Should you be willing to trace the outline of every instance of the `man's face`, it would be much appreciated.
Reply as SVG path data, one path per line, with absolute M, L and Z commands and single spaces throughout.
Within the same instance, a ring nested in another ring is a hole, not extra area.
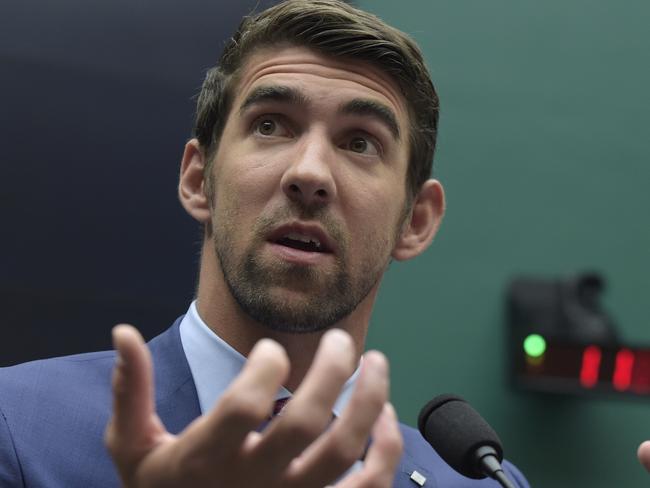
M 280 47 L 257 52 L 244 65 L 212 168 L 211 222 L 214 248 L 226 282 L 234 298 L 250 317 L 276 330 L 290 332 L 312 332 L 326 328 L 350 314 L 376 288 L 388 262 L 405 217 L 405 183 L 408 154 L 408 113 L 398 87 L 383 73 L 364 63 L 341 62 L 300 47 Z

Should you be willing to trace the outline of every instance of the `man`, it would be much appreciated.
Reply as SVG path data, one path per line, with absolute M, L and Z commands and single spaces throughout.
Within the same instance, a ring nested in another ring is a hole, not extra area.
M 391 259 L 406 260 L 421 254 L 432 241 L 445 210 L 441 183 L 429 178 L 437 128 L 438 100 L 418 49 L 410 39 L 373 17 L 336 0 L 291 0 L 244 21 L 223 54 L 219 67 L 209 71 L 198 102 L 195 136 L 185 147 L 180 170 L 179 198 L 186 211 L 205 227 L 197 296 L 188 313 L 146 347 L 136 329 L 122 324 L 114 329 L 115 353 L 105 352 L 31 363 L 6 370 L 0 378 L 0 485 L 5 486 L 116 486 L 119 480 L 126 487 L 320 487 L 333 484 L 340 487 L 497 486 L 493 481 L 472 481 L 453 472 L 413 429 L 399 425 L 388 399 L 388 363 L 377 350 L 361 355 L 380 280 Z M 506 462 L 506 470 L 519 486 L 528 486 L 519 472 Z M 114 361 L 112 414 L 109 405 L 109 375 Z M 101 444 L 106 422 L 105 440 L 115 466 Z

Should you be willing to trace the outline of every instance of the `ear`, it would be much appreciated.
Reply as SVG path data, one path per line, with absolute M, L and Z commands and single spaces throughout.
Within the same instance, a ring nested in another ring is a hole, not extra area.
M 430 178 L 422 186 L 414 201 L 409 215 L 404 225 L 400 236 L 392 252 L 392 257 L 397 260 L 408 260 L 420 254 L 429 246 L 437 232 L 445 211 L 445 201 L 443 188 L 439 181 Z
M 210 207 L 205 187 L 204 172 L 206 162 L 204 153 L 197 139 L 191 139 L 185 146 L 181 164 L 178 191 L 179 199 L 182 205 L 191 217 L 202 223 L 207 223 L 210 218 Z

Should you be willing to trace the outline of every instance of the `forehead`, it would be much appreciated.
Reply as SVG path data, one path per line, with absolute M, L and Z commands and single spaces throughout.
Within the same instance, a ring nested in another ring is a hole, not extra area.
M 303 47 L 285 46 L 283 47 L 272 47 L 258 50 L 248 58 L 238 76 L 235 101 L 236 105 L 258 86 L 276 83 L 298 85 L 301 90 L 319 91 L 328 98 L 343 97 L 347 94 L 351 96 L 362 97 L 378 101 L 389 106 L 395 112 L 404 132 L 407 131 L 408 111 L 406 102 L 398 85 L 384 72 L 367 62 L 334 58 Z

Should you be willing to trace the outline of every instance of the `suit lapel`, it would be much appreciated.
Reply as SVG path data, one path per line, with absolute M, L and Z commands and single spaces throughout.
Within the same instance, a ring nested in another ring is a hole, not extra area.
M 191 422 L 201 414 L 196 388 L 185 356 L 180 337 L 179 327 L 182 316 L 167 331 L 153 339 L 149 344 L 154 365 L 156 401 L 156 408 L 159 416 L 169 432 L 176 434 L 180 432 Z

